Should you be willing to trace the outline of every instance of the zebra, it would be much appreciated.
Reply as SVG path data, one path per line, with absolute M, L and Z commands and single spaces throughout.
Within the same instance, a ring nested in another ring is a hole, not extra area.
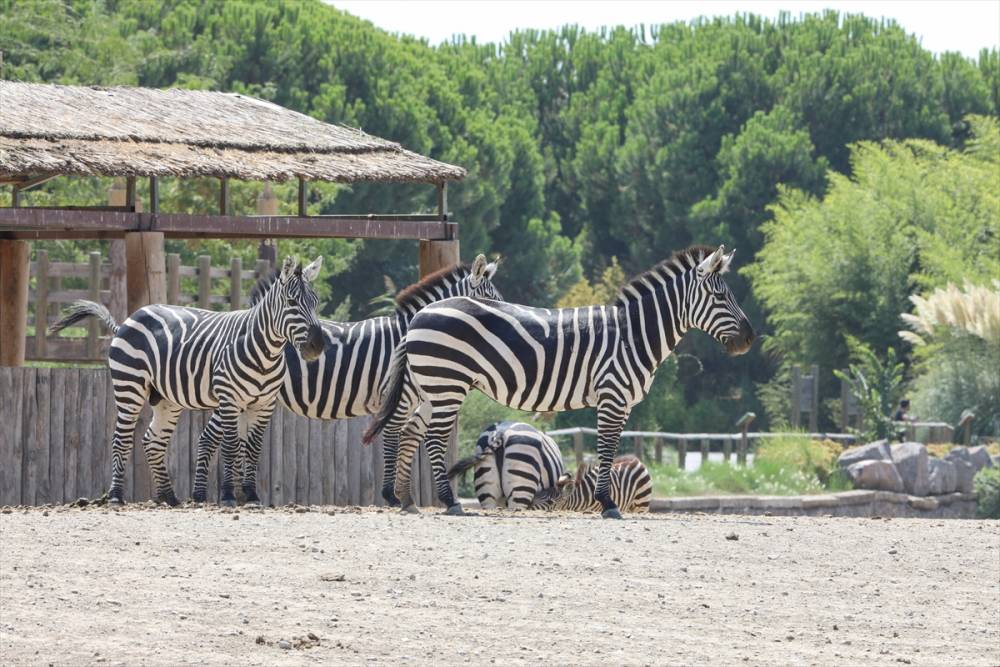
M 475 387 L 504 406 L 530 411 L 561 411 L 589 407 L 597 407 L 599 472 L 596 493 L 606 519 L 621 516 L 609 493 L 610 470 L 621 432 L 633 406 L 641 401 L 651 386 L 656 368 L 674 349 L 688 329 L 698 328 L 713 336 L 732 354 L 744 354 L 755 340 L 752 327 L 722 277 L 731 264 L 735 251 L 728 254 L 720 247 L 695 246 L 676 253 L 625 285 L 611 305 L 550 310 L 505 303 L 452 298 L 428 306 L 413 319 L 404 342 L 393 352 L 393 366 L 382 407 L 365 437 L 368 441 L 384 430 L 383 441 L 387 459 L 396 452 L 401 427 L 420 403 L 429 402 L 431 411 L 425 444 L 434 470 L 437 494 L 449 514 L 462 514 L 449 485 L 444 462 L 445 440 L 453 429 L 464 397 Z M 395 480 L 386 478 L 385 485 L 391 488 Z
M 635 456 L 628 455 L 615 458 L 611 466 L 609 491 L 612 499 L 622 512 L 644 512 L 648 510 L 652 494 L 652 479 L 645 465 Z M 564 475 L 557 480 L 555 492 L 538 496 L 533 504 L 534 508 L 558 511 L 600 511 L 602 507 L 596 496 L 598 477 L 598 467 L 586 464 L 579 467 L 575 476 Z
M 320 272 L 322 256 L 304 268 L 287 257 L 279 273 L 263 288 L 250 309 L 224 312 L 169 305 L 150 305 L 137 310 L 119 326 L 104 306 L 90 301 L 78 301 L 52 329 L 53 333 L 91 316 L 101 319 L 113 333 L 108 355 L 117 413 L 112 446 L 112 474 L 108 497 L 112 503 L 123 504 L 124 469 L 132 448 L 134 432 L 143 405 L 149 401 L 154 416 L 142 440 L 159 501 L 175 506 L 179 503 L 173 491 L 164 459 L 166 449 L 183 409 L 210 409 L 214 410 L 200 440 L 223 440 L 222 454 L 225 467 L 220 502 L 234 506 L 234 469 L 239 450 L 239 416 L 244 412 L 265 423 L 273 411 L 284 372 L 282 349 L 291 341 L 305 358 L 315 358 L 322 350 L 322 335 L 315 311 L 319 300 L 311 284 Z M 196 498 L 204 501 L 204 488 L 195 492 Z
M 547 491 L 555 491 L 557 482 L 564 477 L 564 467 L 559 448 L 552 438 L 525 423 L 508 421 L 494 424 L 486 428 L 479 436 L 474 454 L 459 461 L 447 472 L 450 479 L 457 477 L 474 467 L 475 490 L 480 504 L 484 509 L 495 509 L 506 501 L 506 507 L 510 509 L 527 509 L 531 507 L 536 496 Z
M 490 262 L 480 253 L 471 266 L 460 264 L 432 273 L 397 294 L 395 312 L 391 315 L 344 323 L 320 319 L 323 335 L 323 350 L 317 358 L 309 361 L 291 346 L 286 346 L 284 351 L 285 371 L 278 398 L 290 411 L 306 417 L 329 420 L 372 414 L 377 411 L 392 352 L 404 335 L 411 319 L 424 306 L 448 297 L 464 295 L 476 298 L 503 299 L 492 282 L 500 263 Z M 260 503 L 255 482 L 257 465 L 269 414 L 246 413 L 242 419 L 241 432 L 246 434 L 241 443 L 244 449 L 244 495 L 246 503 Z M 210 440 L 199 443 L 196 471 L 195 489 L 204 489 L 207 483 L 208 465 L 214 453 L 214 443 Z M 411 438 L 422 440 L 424 422 L 415 419 L 406 431 Z

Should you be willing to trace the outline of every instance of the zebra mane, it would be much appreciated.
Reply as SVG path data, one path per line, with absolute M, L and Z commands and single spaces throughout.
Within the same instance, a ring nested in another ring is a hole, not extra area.
M 421 308 L 427 300 L 434 301 L 441 297 L 434 293 L 435 288 L 452 285 L 471 275 L 471 267 L 467 264 L 457 264 L 439 270 L 426 276 L 420 280 L 401 290 L 396 297 L 397 310 L 403 310 L 410 307 Z M 423 299 L 424 295 L 430 295 L 431 299 Z
M 695 267 L 706 257 L 717 250 L 717 248 L 705 245 L 695 245 L 682 250 L 676 251 L 668 258 L 655 265 L 655 266 L 636 276 L 623 285 L 616 295 L 612 303 L 617 302 L 625 298 L 630 288 L 642 289 L 644 281 L 655 274 L 674 276 Z
M 248 300 L 248 306 L 251 308 L 261 301 L 263 297 L 271 286 L 277 281 L 280 275 L 280 268 L 274 268 L 272 271 L 260 277 L 254 286 L 251 290 Z

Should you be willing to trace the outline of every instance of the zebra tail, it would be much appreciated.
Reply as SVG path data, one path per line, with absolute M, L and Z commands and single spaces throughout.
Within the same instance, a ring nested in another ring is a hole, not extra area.
M 101 320 L 108 328 L 113 335 L 118 332 L 119 326 L 107 308 L 102 304 L 86 300 L 79 300 L 72 303 L 67 310 L 65 315 L 50 327 L 49 333 L 54 334 L 89 317 L 95 317 Z
M 389 373 L 388 383 L 383 394 L 381 405 L 371 425 L 364 435 L 362 440 L 365 445 L 370 444 L 384 429 L 393 416 L 403 396 L 407 370 L 407 360 L 405 347 L 406 341 L 404 337 L 394 350 Z
M 485 454 L 481 455 L 472 455 L 458 460 L 448 471 L 448 478 L 452 479 L 460 476 L 473 467 L 479 462 L 485 458 Z

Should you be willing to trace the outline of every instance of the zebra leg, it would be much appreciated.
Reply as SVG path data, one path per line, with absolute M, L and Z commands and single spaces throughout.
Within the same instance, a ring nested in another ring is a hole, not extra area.
M 193 501 L 202 503 L 207 501 L 207 492 L 208 470 L 211 460 L 214 456 L 219 443 L 222 437 L 222 423 L 218 411 L 213 412 L 199 439 L 196 464 L 195 479 L 193 489 Z
M 400 507 L 400 502 L 395 493 L 395 483 L 399 444 L 402 432 L 412 413 L 411 406 L 414 401 L 410 398 L 405 393 L 391 418 L 382 431 L 382 441 L 384 462 L 382 496 L 390 507 Z
M 598 446 L 599 468 L 595 496 L 602 506 L 602 518 L 621 519 L 621 514 L 610 494 L 610 472 L 619 441 L 621 432 L 629 414 L 629 406 L 623 405 L 615 399 L 610 398 L 600 401 L 598 408 Z
M 244 446 L 243 473 L 242 482 L 245 504 L 252 505 L 260 505 L 260 500 L 257 489 L 256 478 L 258 464 L 264 433 L 277 403 L 271 403 L 269 407 L 260 410 L 248 411 L 245 415 L 247 422 L 247 431 Z
M 417 411 L 410 419 L 404 428 L 398 449 L 398 456 L 396 468 L 395 493 L 399 500 L 403 511 L 409 513 L 419 513 L 412 498 L 412 470 L 414 457 L 425 435 L 430 417 L 430 404 L 425 402 L 421 404 Z
M 116 504 L 124 504 L 124 474 L 133 446 L 135 429 L 140 416 L 141 404 L 137 405 L 131 402 L 124 403 L 116 401 L 117 405 L 117 414 L 112 444 L 111 469 L 112 467 L 111 483 L 108 492 L 109 502 Z
M 455 427 L 461 402 L 448 401 L 435 409 L 427 431 L 427 438 L 425 444 L 433 472 L 438 498 L 446 507 L 445 513 L 451 515 L 463 515 L 464 512 L 454 497 L 447 474 L 446 458 L 447 440 Z
M 234 493 L 235 473 L 236 463 L 240 455 L 239 421 L 242 409 L 230 402 L 221 403 L 218 410 L 222 428 L 221 463 L 223 467 L 223 479 L 220 491 L 220 504 L 227 507 L 236 507 L 236 499 Z
M 172 488 L 165 460 L 166 456 L 166 450 L 175 429 L 182 410 L 181 406 L 163 399 L 153 407 L 153 415 L 152 420 L 143 438 L 143 443 L 147 462 L 150 468 L 157 501 L 163 502 L 172 507 L 179 504 Z

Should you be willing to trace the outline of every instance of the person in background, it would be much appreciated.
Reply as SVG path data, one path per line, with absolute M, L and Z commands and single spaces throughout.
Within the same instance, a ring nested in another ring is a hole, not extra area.
M 916 420 L 909 415 L 910 401 L 907 399 L 900 399 L 898 407 L 893 417 L 893 421 L 896 422 L 896 431 L 897 439 L 901 442 L 905 441 L 906 434 L 906 430 L 905 422 L 912 422 Z

